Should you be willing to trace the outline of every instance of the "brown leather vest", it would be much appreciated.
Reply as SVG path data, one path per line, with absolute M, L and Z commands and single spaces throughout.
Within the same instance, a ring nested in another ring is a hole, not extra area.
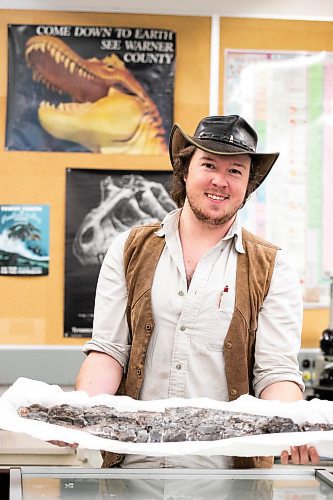
M 242 237 L 245 253 L 239 253 L 237 257 L 236 292 L 235 308 L 228 332 L 225 339 L 223 352 L 224 356 L 227 382 L 230 401 L 236 399 L 243 394 L 254 394 L 252 385 L 253 375 L 255 341 L 258 313 L 269 288 L 273 271 L 277 247 L 259 239 L 243 228 Z M 151 287 L 156 266 L 165 244 L 164 238 L 156 236 L 155 232 L 160 224 L 133 228 L 126 242 L 124 253 L 124 263 L 128 292 L 127 318 L 132 344 L 127 373 L 124 376 L 117 394 L 123 394 L 139 400 L 141 388 L 143 382 L 145 361 L 148 346 L 154 327 L 154 321 L 151 305 Z M 273 463 L 273 457 L 233 457 L 234 468 L 246 468 L 271 467 Z M 107 452 L 102 452 L 104 461 L 102 467 L 109 467 L 116 466 L 121 460 L 122 456 Z

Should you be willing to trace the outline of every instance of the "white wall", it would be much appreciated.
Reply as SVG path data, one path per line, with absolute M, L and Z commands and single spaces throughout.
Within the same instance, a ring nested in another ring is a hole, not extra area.
M 0 9 L 41 10 L 82 11 L 137 13 L 147 13 L 185 15 L 212 15 L 216 14 L 227 17 L 243 17 L 289 19 L 318 20 L 328 21 L 333 19 L 333 0 L 327 0 L 239 0 L 167 0 L 132 0 L 97 0 L 93 2 L 87 0 L 0 0 Z

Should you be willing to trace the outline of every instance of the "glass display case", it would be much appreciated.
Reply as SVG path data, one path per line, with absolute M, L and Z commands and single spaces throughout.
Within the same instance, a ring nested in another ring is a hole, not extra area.
M 288 466 L 278 469 L 234 470 L 144 469 L 98 469 L 39 467 L 12 467 L 0 472 L 5 473 L 7 478 L 2 481 L 1 500 L 51 500 L 55 499 L 84 500 L 110 499 L 115 500 L 192 500 L 246 500 L 270 499 L 279 500 L 303 499 L 312 500 L 333 499 L 333 475 L 327 468 L 295 467 Z M 5 494 L 6 483 L 8 487 L 8 495 Z

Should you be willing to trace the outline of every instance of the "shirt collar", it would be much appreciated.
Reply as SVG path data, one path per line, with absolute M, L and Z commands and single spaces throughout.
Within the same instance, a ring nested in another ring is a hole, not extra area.
M 161 223 L 161 227 L 154 233 L 159 237 L 163 237 L 177 230 L 181 211 L 181 207 L 168 213 Z M 222 239 L 220 243 L 225 242 L 233 238 L 235 246 L 236 251 L 240 253 L 245 253 L 242 241 L 242 228 L 238 214 L 233 224 L 230 228 L 227 234 Z
M 242 240 L 242 228 L 239 216 L 237 215 L 233 225 L 231 227 L 225 238 L 232 237 L 234 237 L 235 247 L 236 251 L 240 253 L 245 253 Z
M 183 209 L 179 208 L 168 213 L 165 217 L 161 223 L 161 227 L 155 233 L 157 236 L 162 237 L 166 236 L 169 233 L 173 232 L 178 229 L 178 225 L 181 211 Z

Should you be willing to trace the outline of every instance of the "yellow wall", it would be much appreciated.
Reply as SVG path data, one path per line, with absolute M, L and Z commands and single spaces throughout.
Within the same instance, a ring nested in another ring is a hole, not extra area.
M 0 202 L 10 204 L 50 204 L 50 275 L 45 277 L 0 277 L 0 344 L 59 344 L 70 345 L 83 343 L 82 339 L 63 339 L 65 200 L 65 171 L 67 167 L 133 169 L 170 169 L 168 158 L 160 156 L 120 156 L 83 153 L 61 153 L 5 152 L 4 147 L 7 81 L 7 24 L 72 24 L 162 28 L 175 30 L 177 38 L 175 93 L 175 121 L 180 122 L 186 130 L 192 131 L 199 120 L 209 113 L 210 18 L 200 17 L 50 12 L 27 11 L 1 11 L 0 18 L 0 138 Z M 287 21 L 222 18 L 221 23 L 221 83 L 224 69 L 223 59 L 224 49 L 313 50 L 333 50 L 333 24 L 322 22 Z M 328 311 L 324 309 L 304 311 L 303 347 L 318 347 L 321 333 L 328 323 Z M 223 88 L 221 84 L 221 112 L 223 99 Z
M 302 347 L 306 348 L 315 347 L 319 347 L 320 339 L 322 332 L 328 327 L 329 321 L 329 313 L 328 309 L 308 309 L 304 311 L 304 316 L 302 336 Z
M 84 343 L 81 339 L 63 339 L 64 291 L 65 209 L 65 167 L 82 168 L 149 169 L 170 169 L 168 156 L 120 156 L 85 153 L 45 153 L 4 151 L 7 78 L 7 24 L 70 24 L 160 28 L 176 30 L 175 120 L 180 122 L 187 130 L 193 130 L 199 120 L 209 112 L 209 63 L 210 41 L 210 18 L 169 16 L 47 12 L 25 11 L 1 11 L 0 20 L 0 52 L 2 56 L 0 60 L 0 202 L 6 204 L 50 204 L 50 275 L 45 277 L 0 277 L 0 344 L 60 344 L 71 345 Z

